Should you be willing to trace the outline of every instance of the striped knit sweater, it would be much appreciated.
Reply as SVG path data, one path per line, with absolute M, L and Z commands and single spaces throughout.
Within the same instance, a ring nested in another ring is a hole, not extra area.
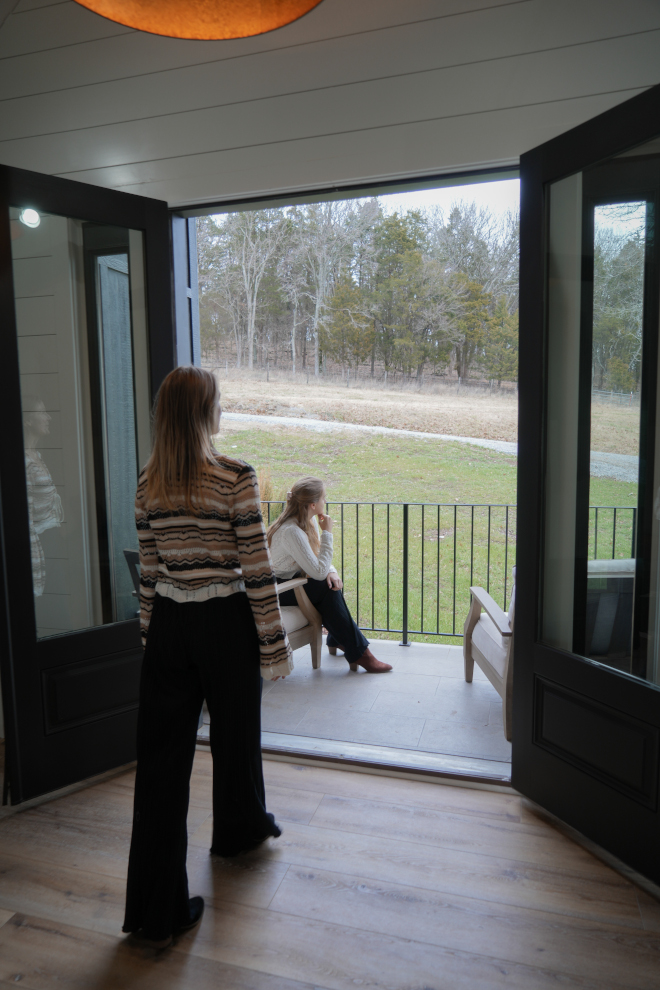
M 290 647 L 283 627 L 266 537 L 260 509 L 260 497 L 254 469 L 242 461 L 218 454 L 209 480 L 203 485 L 201 498 L 195 500 L 195 512 L 191 513 L 181 504 L 179 508 L 170 509 L 159 507 L 158 503 L 146 504 L 147 479 L 145 470 L 140 475 L 135 506 L 140 555 L 140 613 L 142 641 L 146 642 L 155 593 L 181 601 L 201 600 L 245 591 L 249 598 L 259 638 L 262 674 L 266 679 L 289 674 L 293 667 Z

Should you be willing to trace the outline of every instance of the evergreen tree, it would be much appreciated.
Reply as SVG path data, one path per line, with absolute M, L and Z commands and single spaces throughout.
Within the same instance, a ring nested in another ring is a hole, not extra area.
M 373 323 L 363 305 L 363 296 L 359 288 L 350 277 L 345 275 L 335 287 L 322 332 L 322 340 L 324 351 L 344 367 L 356 367 L 367 358 L 372 349 L 374 333 Z
M 637 228 L 629 232 L 612 226 L 610 222 L 620 220 L 629 207 L 628 203 L 617 207 L 602 207 L 597 210 L 594 259 L 593 318 L 593 384 L 596 389 L 611 389 L 612 374 L 619 381 L 632 382 L 632 386 L 614 390 L 633 391 L 638 387 L 641 366 L 645 240 L 642 217 Z M 621 364 L 628 368 L 629 375 L 622 377 Z
M 460 338 L 454 349 L 456 373 L 461 378 L 467 378 L 470 370 L 478 357 L 483 354 L 487 339 L 487 334 L 491 318 L 492 297 L 478 281 L 471 280 L 462 274 L 455 277 L 458 287 L 455 306 L 455 323 Z
M 489 378 L 494 379 L 501 385 L 502 381 L 516 381 L 518 376 L 518 313 L 510 314 L 507 305 L 506 298 L 502 295 L 496 304 L 493 315 L 487 324 L 484 366 Z

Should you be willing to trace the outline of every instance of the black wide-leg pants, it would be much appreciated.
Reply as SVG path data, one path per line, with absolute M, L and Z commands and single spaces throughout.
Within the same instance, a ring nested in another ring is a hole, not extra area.
M 205 697 L 210 713 L 210 739 L 213 762 L 213 839 L 211 851 L 231 856 L 278 832 L 272 815 L 266 813 L 261 754 L 260 704 L 262 686 L 258 640 L 253 615 L 245 592 L 201 602 L 178 603 L 156 594 L 141 674 L 133 829 L 129 861 L 124 932 L 142 931 L 149 938 L 164 939 L 189 921 L 188 886 L 186 867 L 189 790 L 200 708 Z
M 321 614 L 323 624 L 328 631 L 327 645 L 342 648 L 349 663 L 358 661 L 368 648 L 369 642 L 355 623 L 346 604 L 342 591 L 329 588 L 326 580 L 308 579 L 304 589 L 310 601 Z M 280 605 L 296 605 L 295 592 L 292 588 L 279 596 Z

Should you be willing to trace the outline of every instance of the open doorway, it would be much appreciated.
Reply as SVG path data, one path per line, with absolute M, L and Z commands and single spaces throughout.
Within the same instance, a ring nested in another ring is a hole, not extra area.
M 510 743 L 504 735 L 501 697 L 477 667 L 472 684 L 465 681 L 462 638 L 472 585 L 484 586 L 505 611 L 512 596 L 516 522 L 518 240 L 518 180 L 510 174 L 485 177 L 488 181 L 391 191 L 309 202 L 236 206 L 196 218 L 202 363 L 217 373 L 222 394 L 223 417 L 217 446 L 257 468 L 267 525 L 279 517 L 292 484 L 305 473 L 323 478 L 334 523 L 334 564 L 344 583 L 346 602 L 377 657 L 394 667 L 385 677 L 349 674 L 346 659 L 323 648 L 320 669 L 313 669 L 309 646 L 295 652 L 295 673 L 285 683 L 264 685 L 264 746 L 463 772 L 505 781 L 510 775 Z

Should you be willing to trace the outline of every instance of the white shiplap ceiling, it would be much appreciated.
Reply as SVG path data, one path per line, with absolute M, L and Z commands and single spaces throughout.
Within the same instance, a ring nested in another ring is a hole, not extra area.
M 219 42 L 197 42 L 162 38 L 130 30 L 93 14 L 68 0 L 0 0 L 0 16 L 13 8 L 0 28 L 0 162 L 189 205 L 272 193 L 517 163 L 520 153 L 630 97 L 660 81 L 660 0 L 326 0 L 299 22 L 259 38 Z

